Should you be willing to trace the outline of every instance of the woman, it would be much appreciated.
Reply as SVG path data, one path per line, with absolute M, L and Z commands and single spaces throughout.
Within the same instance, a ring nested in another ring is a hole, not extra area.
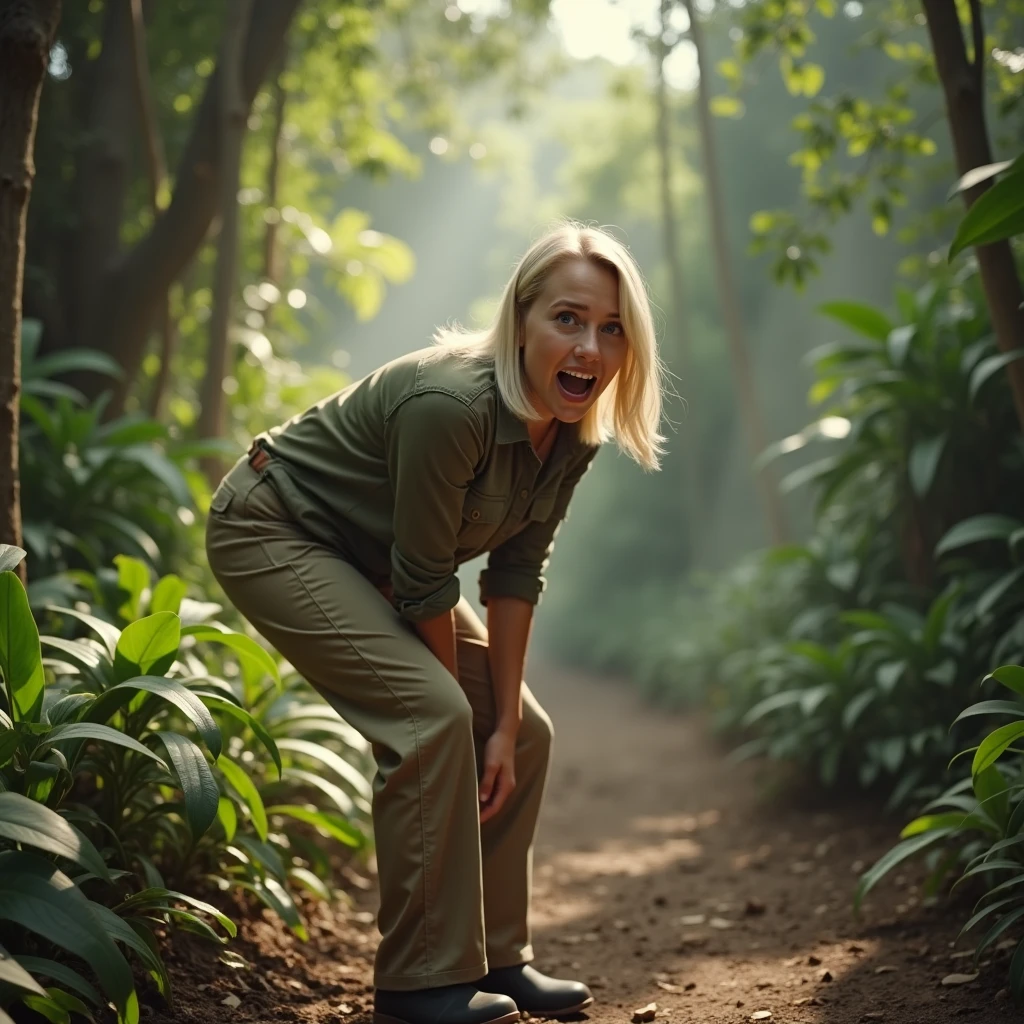
M 370 743 L 378 768 L 373 784 L 373 815 L 381 898 L 374 981 L 376 1024 L 486 1024 L 518 1020 L 519 1011 L 562 1016 L 592 1004 L 587 986 L 534 971 L 528 918 L 533 840 L 547 771 L 552 732 L 550 720 L 521 680 L 532 617 L 556 530 L 600 443 L 611 438 L 644 468 L 655 469 L 660 449 L 661 370 L 647 295 L 638 269 L 623 244 L 601 231 L 568 221 L 536 242 L 518 263 L 491 328 L 481 332 L 441 331 L 437 346 L 399 358 L 259 438 L 222 482 L 213 497 L 207 535 L 209 565 L 238 610 Z M 460 593 L 456 566 L 485 551 L 490 555 L 480 581 L 486 628 Z

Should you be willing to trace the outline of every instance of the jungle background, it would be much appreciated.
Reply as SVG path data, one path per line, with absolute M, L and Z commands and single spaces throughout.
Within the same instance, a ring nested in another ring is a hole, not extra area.
M 1019 740 L 1024 734 L 1024 487 L 1024 317 L 1017 235 L 1024 230 L 1024 5 L 1015 0 L 343 0 L 5 0 L 0 9 L 0 541 L 0 673 L 0 971 L 0 1007 L 63 1024 L 76 1014 L 139 1019 L 140 1000 L 174 998 L 161 944 L 173 925 L 222 943 L 260 900 L 282 927 L 306 939 L 311 902 L 345 900 L 356 867 L 372 859 L 370 750 L 226 605 L 204 561 L 202 534 L 213 486 L 255 434 L 429 339 L 440 323 L 484 324 L 519 254 L 560 216 L 607 227 L 629 244 L 647 278 L 671 380 L 663 470 L 647 475 L 608 447 L 584 481 L 555 546 L 534 639 L 547 664 L 618 678 L 655 706 L 698 715 L 734 759 L 767 766 L 781 789 L 860 799 L 887 816 L 892 849 L 862 867 L 853 903 L 908 857 L 923 872 L 922 901 L 940 902 L 955 881 L 972 902 L 951 905 L 980 959 L 998 949 L 1010 994 L 1024 995 L 1024 946 L 1011 941 L 1024 910 L 1024 785 Z M 472 597 L 478 565 L 462 567 L 463 590 Z

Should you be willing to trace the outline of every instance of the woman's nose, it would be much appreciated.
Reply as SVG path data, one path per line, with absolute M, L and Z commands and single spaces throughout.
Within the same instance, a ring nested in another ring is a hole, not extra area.
M 577 351 L 584 357 L 591 360 L 596 359 L 599 355 L 600 351 L 595 327 L 588 327 L 583 333 L 577 344 Z

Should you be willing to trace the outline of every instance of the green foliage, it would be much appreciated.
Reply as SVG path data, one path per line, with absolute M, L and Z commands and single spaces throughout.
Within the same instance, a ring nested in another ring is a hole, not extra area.
M 970 706 L 959 715 L 953 726 L 972 718 L 996 716 L 1010 717 L 1011 722 L 986 733 L 978 746 L 962 752 L 974 754 L 970 778 L 959 781 L 925 806 L 922 813 L 901 831 L 901 840 L 861 877 L 856 893 L 856 905 L 894 866 L 928 849 L 932 855 L 932 865 L 926 889 L 935 894 L 952 872 L 957 874 L 956 886 L 966 883 L 983 890 L 972 915 L 961 930 L 961 936 L 978 928 L 974 964 L 1024 916 L 1024 760 L 1016 743 L 1024 734 L 1024 704 L 1019 699 L 986 701 Z M 1017 699 L 1024 694 L 1024 667 L 1009 665 L 995 669 L 989 678 L 1010 689 Z M 1024 940 L 1019 941 L 1009 967 L 1010 989 L 1016 999 L 1024 998 Z M 942 849 L 942 856 L 935 858 L 936 849 Z
M 5 1004 L 18 999 L 55 1020 L 110 1000 L 127 1023 L 138 1021 L 138 1002 L 126 956 L 136 956 L 167 999 L 171 994 L 152 928 L 174 924 L 223 943 L 209 919 L 234 936 L 234 925 L 216 908 L 191 893 L 199 883 L 253 892 L 300 936 L 306 935 L 294 886 L 330 898 L 331 865 L 318 835 L 360 851 L 367 843 L 370 761 L 366 742 L 292 677 L 282 682 L 276 661 L 252 639 L 212 620 L 220 606 L 186 599 L 182 582 L 170 575 L 153 582 L 146 563 L 120 555 L 114 579 L 79 573 L 67 585 L 76 607 L 51 606 L 43 613 L 53 632 L 40 635 L 25 592 L 13 570 L 24 552 L 0 548 L 0 658 L 0 917 L 15 928 L 4 932 L 15 959 L 0 956 Z M 87 966 L 97 986 L 63 961 L 68 955 Z M 81 599 L 88 586 L 103 599 L 91 609 Z M 37 977 L 57 983 L 44 990 Z
M 978 169 L 968 176 L 972 185 L 991 178 L 1004 171 L 1007 175 L 984 192 L 976 199 L 961 222 L 950 248 L 949 256 L 951 260 L 967 247 L 982 245 L 1006 239 L 1024 233 L 1024 155 L 1013 162 L 1005 162 Z M 966 187 L 962 179 L 955 191 L 961 191 Z

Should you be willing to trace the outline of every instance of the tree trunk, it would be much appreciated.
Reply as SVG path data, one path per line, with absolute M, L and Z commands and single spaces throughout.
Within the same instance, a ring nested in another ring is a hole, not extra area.
M 132 164 L 133 102 L 132 22 L 129 0 L 111 0 L 105 8 L 101 52 L 92 64 L 84 143 L 77 160 L 74 196 L 78 221 L 70 263 L 66 302 L 70 301 L 69 323 L 73 326 L 73 344 L 82 344 L 82 338 L 108 330 L 110 311 L 100 303 L 101 282 L 119 257 L 122 219 Z M 103 389 L 111 387 L 109 378 L 101 378 Z
M 702 29 L 693 0 L 683 0 L 690 20 L 690 33 L 696 52 L 699 76 L 697 93 L 700 134 L 703 154 L 716 282 L 738 396 L 740 417 L 745 429 L 752 460 L 757 458 L 767 446 L 759 398 L 754 385 L 741 316 L 741 301 L 734 282 L 729 254 L 712 115 L 710 109 L 709 83 L 710 79 Z M 787 532 L 782 505 L 770 470 L 766 468 L 755 474 L 770 541 L 778 545 L 786 540 Z
M 671 117 L 663 65 L 670 51 L 663 40 L 669 29 L 669 14 L 674 0 L 660 0 L 661 36 L 653 41 L 656 74 L 657 140 L 663 242 L 672 295 L 670 332 L 672 359 L 684 394 L 697 395 L 691 371 L 693 364 L 685 315 L 686 297 L 683 269 L 679 252 L 676 210 L 671 184 L 671 166 L 672 144 L 670 135 Z M 685 491 L 682 506 L 686 514 L 689 555 L 692 563 L 697 554 L 699 538 L 703 529 L 704 502 L 700 482 L 698 447 L 694 433 L 695 419 L 686 416 L 686 398 L 681 401 L 680 453 L 683 463 L 683 480 Z
M 154 221 L 158 217 L 164 193 L 167 187 L 167 171 L 163 145 L 158 126 L 156 107 L 152 92 L 145 31 L 145 22 L 141 0 L 128 0 L 132 27 L 132 51 L 135 92 L 138 116 L 143 135 L 143 145 L 150 197 L 150 206 Z M 171 364 L 177 344 L 177 326 L 171 313 L 169 290 L 160 297 L 157 315 L 157 325 L 160 342 L 160 365 L 150 398 L 150 412 L 154 419 L 162 418 L 170 378 Z
M 92 334 L 85 343 L 108 353 L 120 363 L 125 373 L 108 409 L 112 416 L 123 408 L 125 398 L 138 372 L 150 327 L 156 318 L 160 300 L 202 244 L 218 207 L 221 160 L 220 131 L 220 90 L 221 68 L 210 78 L 187 145 L 177 169 L 173 198 L 146 236 L 121 257 L 106 277 L 102 289 L 102 308 L 106 311 L 103 330 Z M 247 110 L 280 47 L 300 0 L 254 0 L 242 63 L 243 100 Z M 102 381 L 87 386 L 92 394 L 101 389 Z
M 238 248 L 238 192 L 241 156 L 249 104 L 244 99 L 241 66 L 243 42 L 250 14 L 251 0 L 229 0 L 220 65 L 222 73 L 221 84 L 220 228 L 215 267 L 207 367 L 201 391 L 198 431 L 201 438 L 221 438 L 225 432 L 225 398 L 223 385 L 230 363 L 230 336 L 232 302 L 237 280 Z M 221 459 L 211 456 L 203 464 L 213 486 L 222 471 Z
M 60 0 L 0 0 L 0 542 L 22 545 L 19 464 L 20 338 L 27 210 L 34 173 L 33 151 L 40 95 L 60 14 Z M 24 581 L 26 568 L 22 562 L 19 572 Z
M 282 83 L 282 76 L 287 62 L 287 41 L 274 76 L 272 107 L 272 131 L 271 146 L 266 179 L 266 209 L 272 215 L 267 218 L 264 237 L 263 278 L 278 287 L 281 278 L 280 253 L 278 242 L 280 173 L 285 144 L 283 129 L 287 102 L 287 93 Z M 269 324 L 275 303 L 269 301 L 264 314 L 264 331 Z
M 958 172 L 962 175 L 975 168 L 993 162 L 984 109 L 984 33 L 980 0 L 971 0 L 974 62 L 968 60 L 962 27 L 954 0 L 922 0 L 938 72 L 943 89 Z M 1004 353 L 1024 348 L 1024 295 L 1009 241 L 1004 241 L 977 247 L 975 251 L 997 345 Z M 1006 367 L 1019 423 L 1024 430 L 1024 361 L 1016 360 Z M 992 183 L 987 181 L 962 193 L 968 209 Z

